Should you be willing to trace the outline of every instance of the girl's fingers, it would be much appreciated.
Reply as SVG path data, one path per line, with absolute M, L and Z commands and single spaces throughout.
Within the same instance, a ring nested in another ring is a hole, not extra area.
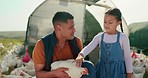
M 76 66 L 81 67 L 82 63 L 82 60 L 80 59 L 78 60 L 76 60 Z

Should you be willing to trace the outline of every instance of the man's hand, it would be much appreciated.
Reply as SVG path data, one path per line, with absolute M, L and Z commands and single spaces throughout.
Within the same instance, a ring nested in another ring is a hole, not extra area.
M 68 71 L 70 69 L 63 67 L 50 71 L 53 73 L 55 73 L 56 77 L 57 78 L 72 78 L 64 71 Z

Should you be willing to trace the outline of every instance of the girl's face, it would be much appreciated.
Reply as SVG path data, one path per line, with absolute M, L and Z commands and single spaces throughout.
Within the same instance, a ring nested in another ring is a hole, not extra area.
M 109 34 L 116 34 L 117 32 L 116 27 L 117 29 L 117 27 L 120 23 L 122 21 L 118 21 L 115 16 L 111 15 L 105 14 L 104 21 L 104 28 L 106 33 Z

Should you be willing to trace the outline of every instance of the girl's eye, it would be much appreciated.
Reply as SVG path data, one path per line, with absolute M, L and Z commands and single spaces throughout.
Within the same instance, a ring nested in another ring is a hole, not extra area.
M 109 24 L 113 24 L 113 22 L 109 22 Z

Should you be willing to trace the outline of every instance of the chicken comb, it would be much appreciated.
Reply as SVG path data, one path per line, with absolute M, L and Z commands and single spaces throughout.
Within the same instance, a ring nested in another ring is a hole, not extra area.
M 84 68 L 85 71 L 82 73 L 88 75 L 89 73 L 87 68 Z

